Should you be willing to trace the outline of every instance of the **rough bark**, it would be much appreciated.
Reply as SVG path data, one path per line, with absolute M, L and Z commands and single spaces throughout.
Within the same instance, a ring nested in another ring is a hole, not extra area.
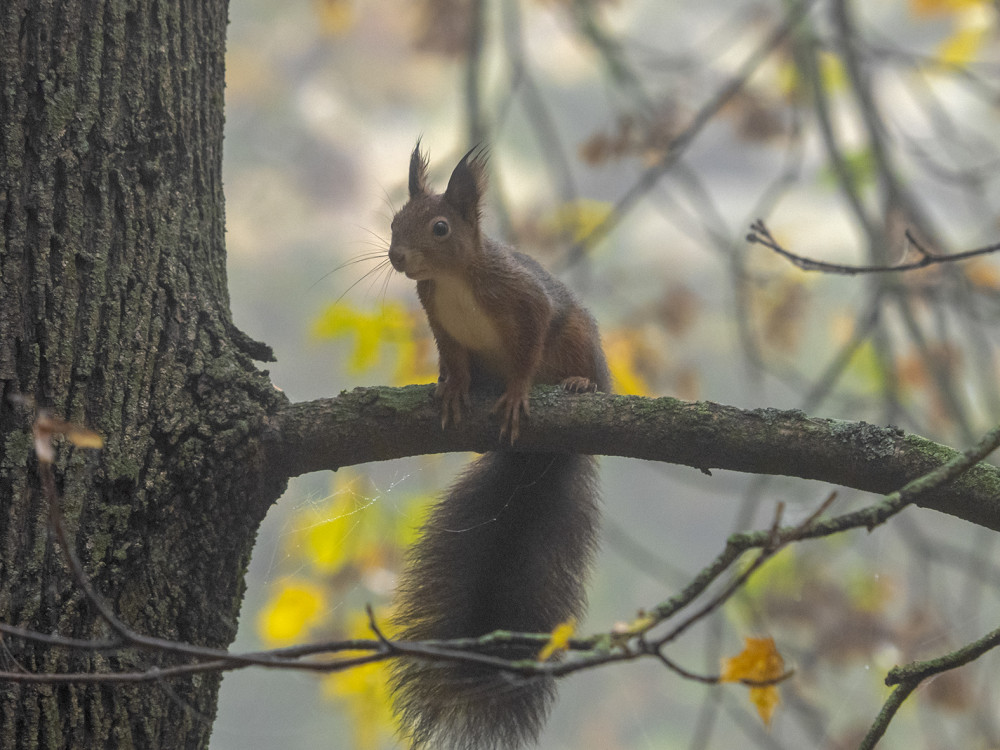
M 0 392 L 0 620 L 38 630 L 78 637 L 107 636 L 107 629 L 73 584 L 49 533 L 31 446 L 31 403 L 101 432 L 107 445 L 100 453 L 60 447 L 57 472 L 65 519 L 90 578 L 126 622 L 140 632 L 222 647 L 234 637 L 245 569 L 259 521 L 284 484 L 260 474 L 253 427 L 282 401 L 250 359 L 262 352 L 231 326 L 226 279 L 221 173 L 226 5 L 224 0 L 157 2 L 7 0 L 0 9 Z M 201 677 L 161 687 L 0 685 L 0 745 L 4 748 L 197 748 L 208 742 L 219 679 Z M 38 647 L 8 637 L 3 644 L 5 668 L 49 671 L 147 668 L 163 657 L 147 653 L 84 653 Z

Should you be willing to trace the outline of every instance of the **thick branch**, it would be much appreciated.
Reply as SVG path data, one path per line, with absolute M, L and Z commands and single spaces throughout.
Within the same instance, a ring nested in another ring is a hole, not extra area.
M 667 397 L 653 399 L 634 396 L 569 395 L 554 387 L 536 387 L 531 394 L 531 416 L 522 427 L 517 449 L 568 451 L 654 460 L 690 466 L 706 472 L 717 469 L 812 479 L 880 494 L 890 493 L 956 456 L 958 451 L 892 427 L 808 416 L 802 412 L 771 409 L 746 410 L 710 402 L 686 402 Z M 335 398 L 292 404 L 270 417 L 264 439 L 270 466 L 288 476 L 368 462 L 425 454 L 462 451 L 481 452 L 499 447 L 499 424 L 490 414 L 491 399 L 476 399 L 460 425 L 441 430 L 439 409 L 430 386 L 359 388 Z M 918 504 L 1000 531 L 1000 469 L 981 463 L 952 484 L 920 498 Z

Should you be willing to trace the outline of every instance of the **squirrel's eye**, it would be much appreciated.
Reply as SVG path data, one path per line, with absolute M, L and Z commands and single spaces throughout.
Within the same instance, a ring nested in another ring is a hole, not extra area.
M 449 234 L 450 228 L 447 222 L 443 220 L 437 220 L 432 226 L 432 232 L 435 237 L 443 238 Z

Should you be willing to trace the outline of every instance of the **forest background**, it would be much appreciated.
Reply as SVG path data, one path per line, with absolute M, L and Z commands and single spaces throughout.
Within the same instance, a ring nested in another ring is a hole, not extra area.
M 235 324 L 275 349 L 271 378 L 295 402 L 358 386 L 431 381 L 436 360 L 411 283 L 378 267 L 392 211 L 405 201 L 405 167 L 415 139 L 422 135 L 438 185 L 468 146 L 482 141 L 492 148 L 488 228 L 560 273 L 599 319 L 620 392 L 716 401 L 742 407 L 800 408 L 813 415 L 894 425 L 963 449 L 1000 420 L 997 343 L 1000 267 L 991 256 L 900 274 L 836 275 L 803 270 L 745 236 L 760 216 L 782 246 L 805 257 L 841 264 L 895 264 L 921 257 L 904 232 L 935 252 L 950 253 L 995 243 L 1000 237 L 997 6 L 989 2 L 917 0 L 885 2 L 543 2 L 432 0 L 404 4 L 374 0 L 233 1 L 227 59 L 225 178 L 230 283 Z M 909 510 L 880 529 L 794 545 L 761 569 L 742 593 L 675 644 L 670 655 L 696 673 L 718 674 L 720 658 L 740 652 L 744 636 L 773 636 L 795 676 L 781 685 L 782 704 L 766 729 L 739 686 L 704 686 L 645 663 L 607 667 L 566 678 L 541 746 L 585 748 L 856 747 L 886 697 L 885 674 L 893 665 L 950 651 L 996 627 L 1000 565 L 995 533 L 932 511 Z M 384 615 L 395 571 L 425 503 L 450 482 L 464 458 L 444 455 L 299 477 L 268 515 L 254 554 L 236 649 L 280 646 L 310 638 L 366 635 L 365 603 Z M 831 491 L 828 485 L 607 458 L 602 459 L 605 528 L 583 633 L 606 630 L 675 593 L 722 549 L 730 532 L 770 527 L 779 501 L 791 523 L 807 518 Z M 211 748 L 394 747 L 377 667 L 326 677 L 244 670 L 225 678 Z M 1000 740 L 996 661 L 989 654 L 976 664 L 935 678 L 913 696 L 892 726 L 884 747 L 994 747 Z M 873 496 L 841 489 L 830 513 L 869 504 Z

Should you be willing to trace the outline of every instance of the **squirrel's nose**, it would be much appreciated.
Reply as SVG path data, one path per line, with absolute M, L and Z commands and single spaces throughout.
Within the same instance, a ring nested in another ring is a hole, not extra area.
M 401 272 L 405 270 L 405 261 L 406 255 L 405 251 L 395 246 L 391 246 L 388 253 L 390 262 L 394 269 Z

